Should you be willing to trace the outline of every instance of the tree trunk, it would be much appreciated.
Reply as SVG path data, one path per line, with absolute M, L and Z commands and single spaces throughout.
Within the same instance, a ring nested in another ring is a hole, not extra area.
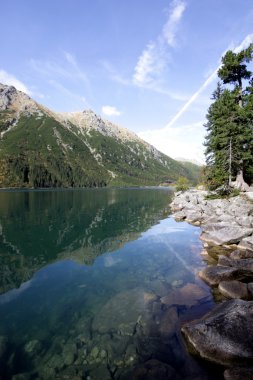
M 244 180 L 243 175 L 243 171 L 244 170 L 240 169 L 237 174 L 236 179 L 235 181 L 231 182 L 231 186 L 242 191 L 249 191 L 249 186 Z

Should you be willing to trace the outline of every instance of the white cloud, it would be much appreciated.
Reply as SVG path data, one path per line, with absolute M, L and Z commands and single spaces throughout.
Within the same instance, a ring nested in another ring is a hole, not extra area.
M 167 155 L 175 159 L 178 157 L 181 157 L 186 159 L 195 160 L 199 162 L 204 163 L 204 149 L 203 144 L 205 132 L 203 125 L 204 121 L 198 121 L 198 122 L 186 125 L 182 125 L 175 128 L 169 127 L 171 128 L 166 127 L 159 129 L 154 129 L 141 132 L 138 135 L 143 139 L 148 142 Z
M 156 41 L 150 42 L 143 51 L 138 60 L 134 70 L 133 83 L 137 86 L 156 90 L 157 84 L 159 85 L 161 75 L 163 72 L 170 58 L 168 47 L 172 47 L 175 46 L 175 38 L 179 23 L 186 7 L 185 2 L 181 0 L 174 0 L 170 9 L 168 19 Z
M 26 93 L 26 94 L 31 95 L 32 93 L 25 84 L 18 79 L 13 75 L 9 73 L 8 73 L 4 70 L 0 70 L 0 83 L 6 84 L 7 85 L 14 86 L 16 89 Z
M 188 100 L 171 120 L 164 128 L 147 130 L 140 133 L 138 135 L 164 153 L 173 158 L 182 157 L 188 159 L 194 159 L 200 162 L 204 163 L 204 148 L 203 144 L 206 131 L 204 127 L 204 121 L 200 121 L 191 124 L 174 126 L 175 123 L 200 96 L 205 89 L 217 78 L 217 72 L 221 65 L 221 56 L 219 62 L 215 70 L 212 71 L 204 82 L 199 88 Z M 249 44 L 253 42 L 253 34 L 251 34 L 246 36 L 244 40 L 239 45 L 234 47 L 230 47 L 234 52 L 238 52 L 248 47 Z
M 179 1 L 178 0 L 174 1 L 172 6 L 170 15 L 168 20 L 163 29 L 163 36 L 166 41 L 168 45 L 173 46 L 175 45 L 175 36 L 178 26 L 178 24 L 180 20 L 181 19 L 186 7 L 186 5 L 183 1 Z
M 108 106 L 108 105 L 106 106 L 102 106 L 102 113 L 107 116 L 120 116 L 122 114 L 117 108 L 113 106 Z

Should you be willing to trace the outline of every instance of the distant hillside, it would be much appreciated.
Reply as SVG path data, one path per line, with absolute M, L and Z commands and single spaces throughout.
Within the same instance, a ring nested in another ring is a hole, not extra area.
M 188 177 L 191 182 L 195 185 L 197 184 L 200 177 L 201 172 L 202 168 L 203 167 L 199 165 L 187 160 L 180 160 L 179 162 L 187 169 L 188 173 Z
M 0 85 L 0 187 L 25 187 L 29 188 L 46 187 L 90 187 L 122 185 L 156 185 L 168 181 L 174 181 L 180 176 L 184 176 L 190 179 L 194 177 L 191 169 L 163 154 L 128 130 L 115 125 L 103 119 L 90 110 L 73 113 L 55 113 L 33 101 L 30 97 L 11 86 Z

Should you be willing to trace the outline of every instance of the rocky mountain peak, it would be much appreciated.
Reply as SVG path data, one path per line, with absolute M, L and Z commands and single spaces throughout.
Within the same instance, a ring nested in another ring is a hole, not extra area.
M 37 103 L 33 100 L 26 94 L 21 91 L 18 91 L 14 86 L 10 86 L 6 85 L 0 83 L 0 111 L 3 111 L 9 109 L 20 113 L 31 114 L 39 110 Z

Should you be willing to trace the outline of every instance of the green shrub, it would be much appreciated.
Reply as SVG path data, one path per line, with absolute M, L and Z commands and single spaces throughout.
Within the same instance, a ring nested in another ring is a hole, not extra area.
M 190 184 L 187 178 L 183 177 L 179 177 L 176 183 L 176 191 L 185 191 L 189 189 L 190 185 Z

